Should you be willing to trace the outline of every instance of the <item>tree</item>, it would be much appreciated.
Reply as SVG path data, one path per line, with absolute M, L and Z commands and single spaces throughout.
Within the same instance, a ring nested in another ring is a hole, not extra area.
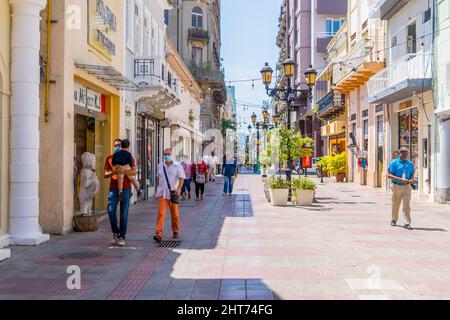
M 288 129 L 284 126 L 279 126 L 278 128 L 270 130 L 268 133 L 268 143 L 267 154 L 271 159 L 276 161 L 283 162 L 288 160 L 288 156 L 289 148 L 291 155 L 291 159 L 294 159 L 311 156 L 313 154 L 314 140 L 308 137 L 303 137 L 300 131 L 296 132 L 292 129 Z M 273 159 L 275 157 L 276 158 L 277 156 L 272 154 L 275 150 L 278 154 L 278 158 L 278 159 Z

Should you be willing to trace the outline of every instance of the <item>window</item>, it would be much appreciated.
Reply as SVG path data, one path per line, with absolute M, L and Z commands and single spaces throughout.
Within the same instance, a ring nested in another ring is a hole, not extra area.
M 429 21 L 430 21 L 431 17 L 431 8 L 428 8 L 425 12 L 424 10 L 423 17 L 423 24 L 424 24 Z
M 142 38 L 141 33 L 142 35 L 141 15 L 140 12 L 140 8 L 136 3 L 135 6 L 135 29 L 134 34 L 135 38 L 134 42 L 135 46 L 135 51 L 138 55 L 142 54 L 141 52 Z
M 407 53 L 409 54 L 413 54 L 417 53 L 417 43 L 416 26 L 416 22 L 414 22 L 407 26 Z
M 192 13 L 192 27 L 197 28 L 203 28 L 203 13 L 201 8 L 199 7 L 194 7 Z
M 198 66 L 200 66 L 203 62 L 203 49 L 199 47 L 192 47 L 192 61 Z
M 134 51 L 134 29 L 133 20 L 134 22 L 133 16 L 133 12 L 134 4 L 132 0 L 127 0 L 126 13 L 126 30 L 127 46 L 130 50 Z
M 166 10 L 164 10 L 164 20 L 166 25 L 169 25 L 169 12 L 166 8 Z
M 338 31 L 342 25 L 343 23 L 344 25 L 345 19 L 343 18 L 327 18 L 326 21 L 326 36 L 329 37 L 333 37 Z

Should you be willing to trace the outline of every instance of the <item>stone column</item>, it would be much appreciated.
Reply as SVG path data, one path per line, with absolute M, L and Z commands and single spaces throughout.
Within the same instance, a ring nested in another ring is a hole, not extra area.
M 49 235 L 43 234 L 39 223 L 39 119 L 40 112 L 39 91 L 40 76 L 39 61 L 40 39 L 40 11 L 46 7 L 46 0 L 9 0 L 12 7 L 11 46 L 11 89 L 12 93 L 10 105 L 10 193 L 9 214 L 11 245 L 36 245 L 49 240 Z
M 440 172 L 438 173 L 437 186 L 436 200 L 438 203 L 445 204 L 450 200 L 450 119 L 446 120 L 440 120 L 438 124 L 439 126 L 439 134 L 440 158 L 440 162 L 439 166 Z

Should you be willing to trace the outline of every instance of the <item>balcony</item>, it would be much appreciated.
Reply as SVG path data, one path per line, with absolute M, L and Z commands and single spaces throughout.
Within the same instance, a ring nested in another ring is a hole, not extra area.
M 324 137 L 328 137 L 338 135 L 345 132 L 346 122 L 342 120 L 338 120 L 321 127 L 321 136 Z
M 189 40 L 194 41 L 199 41 L 204 43 L 208 43 L 209 41 L 209 33 L 208 31 L 201 28 L 190 28 L 188 32 L 188 36 Z
M 433 58 L 431 53 L 423 54 L 408 54 L 395 62 L 372 77 L 369 81 L 368 87 L 369 103 L 392 103 L 412 96 L 414 92 L 419 92 L 431 90 L 432 84 L 432 64 Z
M 203 82 L 218 83 L 220 84 L 224 82 L 224 77 L 223 73 L 219 70 L 212 70 L 210 63 L 208 63 L 201 65 L 197 65 L 195 62 L 191 61 L 188 65 L 190 71 L 195 78 L 198 82 Z
M 378 18 L 384 20 L 388 20 L 401 10 L 408 2 L 408 0 L 369 0 L 369 14 L 370 18 Z
M 354 89 L 364 85 L 371 77 L 385 67 L 384 58 L 385 56 L 384 51 L 385 45 L 384 38 L 375 34 L 371 37 L 363 38 L 358 41 L 350 48 L 349 52 L 341 62 L 336 62 L 333 67 L 333 79 L 335 83 L 335 89 L 343 93 L 352 91 Z M 371 20 L 369 22 L 369 30 L 383 30 L 381 27 L 377 26 L 375 21 Z
M 134 81 L 139 87 L 139 91 L 137 95 L 137 100 L 142 100 L 146 105 L 158 108 L 159 110 L 164 111 L 180 104 L 179 93 L 180 89 L 174 77 L 175 74 L 169 70 L 161 58 L 154 59 L 152 58 L 140 58 L 134 60 Z
M 345 100 L 344 95 L 335 91 L 331 91 L 317 103 L 318 107 L 317 116 L 328 121 L 333 119 L 341 115 L 345 112 Z

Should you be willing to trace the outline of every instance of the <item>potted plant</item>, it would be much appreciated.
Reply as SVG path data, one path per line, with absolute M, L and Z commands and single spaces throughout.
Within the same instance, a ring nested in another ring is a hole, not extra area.
M 267 177 L 267 168 L 271 166 L 272 163 L 270 158 L 268 155 L 266 150 L 265 149 L 262 153 L 261 151 L 259 162 L 262 168 L 262 176 L 263 178 Z
M 329 171 L 328 169 L 330 164 L 331 156 L 327 155 L 327 156 L 320 157 L 318 163 L 317 161 L 317 166 L 321 168 L 321 173 L 323 177 L 328 177 L 329 173 Z
M 329 173 L 336 176 L 336 182 L 344 182 L 346 174 L 347 163 L 346 160 L 346 156 L 345 152 L 340 154 L 333 155 L 330 159 L 330 162 L 328 168 Z
M 274 176 L 269 179 L 269 189 L 271 200 L 272 205 L 275 206 L 286 206 L 288 201 L 289 193 L 289 189 L 290 185 L 289 181 L 284 180 L 282 177 L 278 176 L 276 177 Z
M 303 206 L 310 206 L 313 204 L 315 193 L 316 187 L 317 189 L 317 184 L 308 178 L 300 177 L 299 179 L 295 179 L 292 181 L 293 203 Z

